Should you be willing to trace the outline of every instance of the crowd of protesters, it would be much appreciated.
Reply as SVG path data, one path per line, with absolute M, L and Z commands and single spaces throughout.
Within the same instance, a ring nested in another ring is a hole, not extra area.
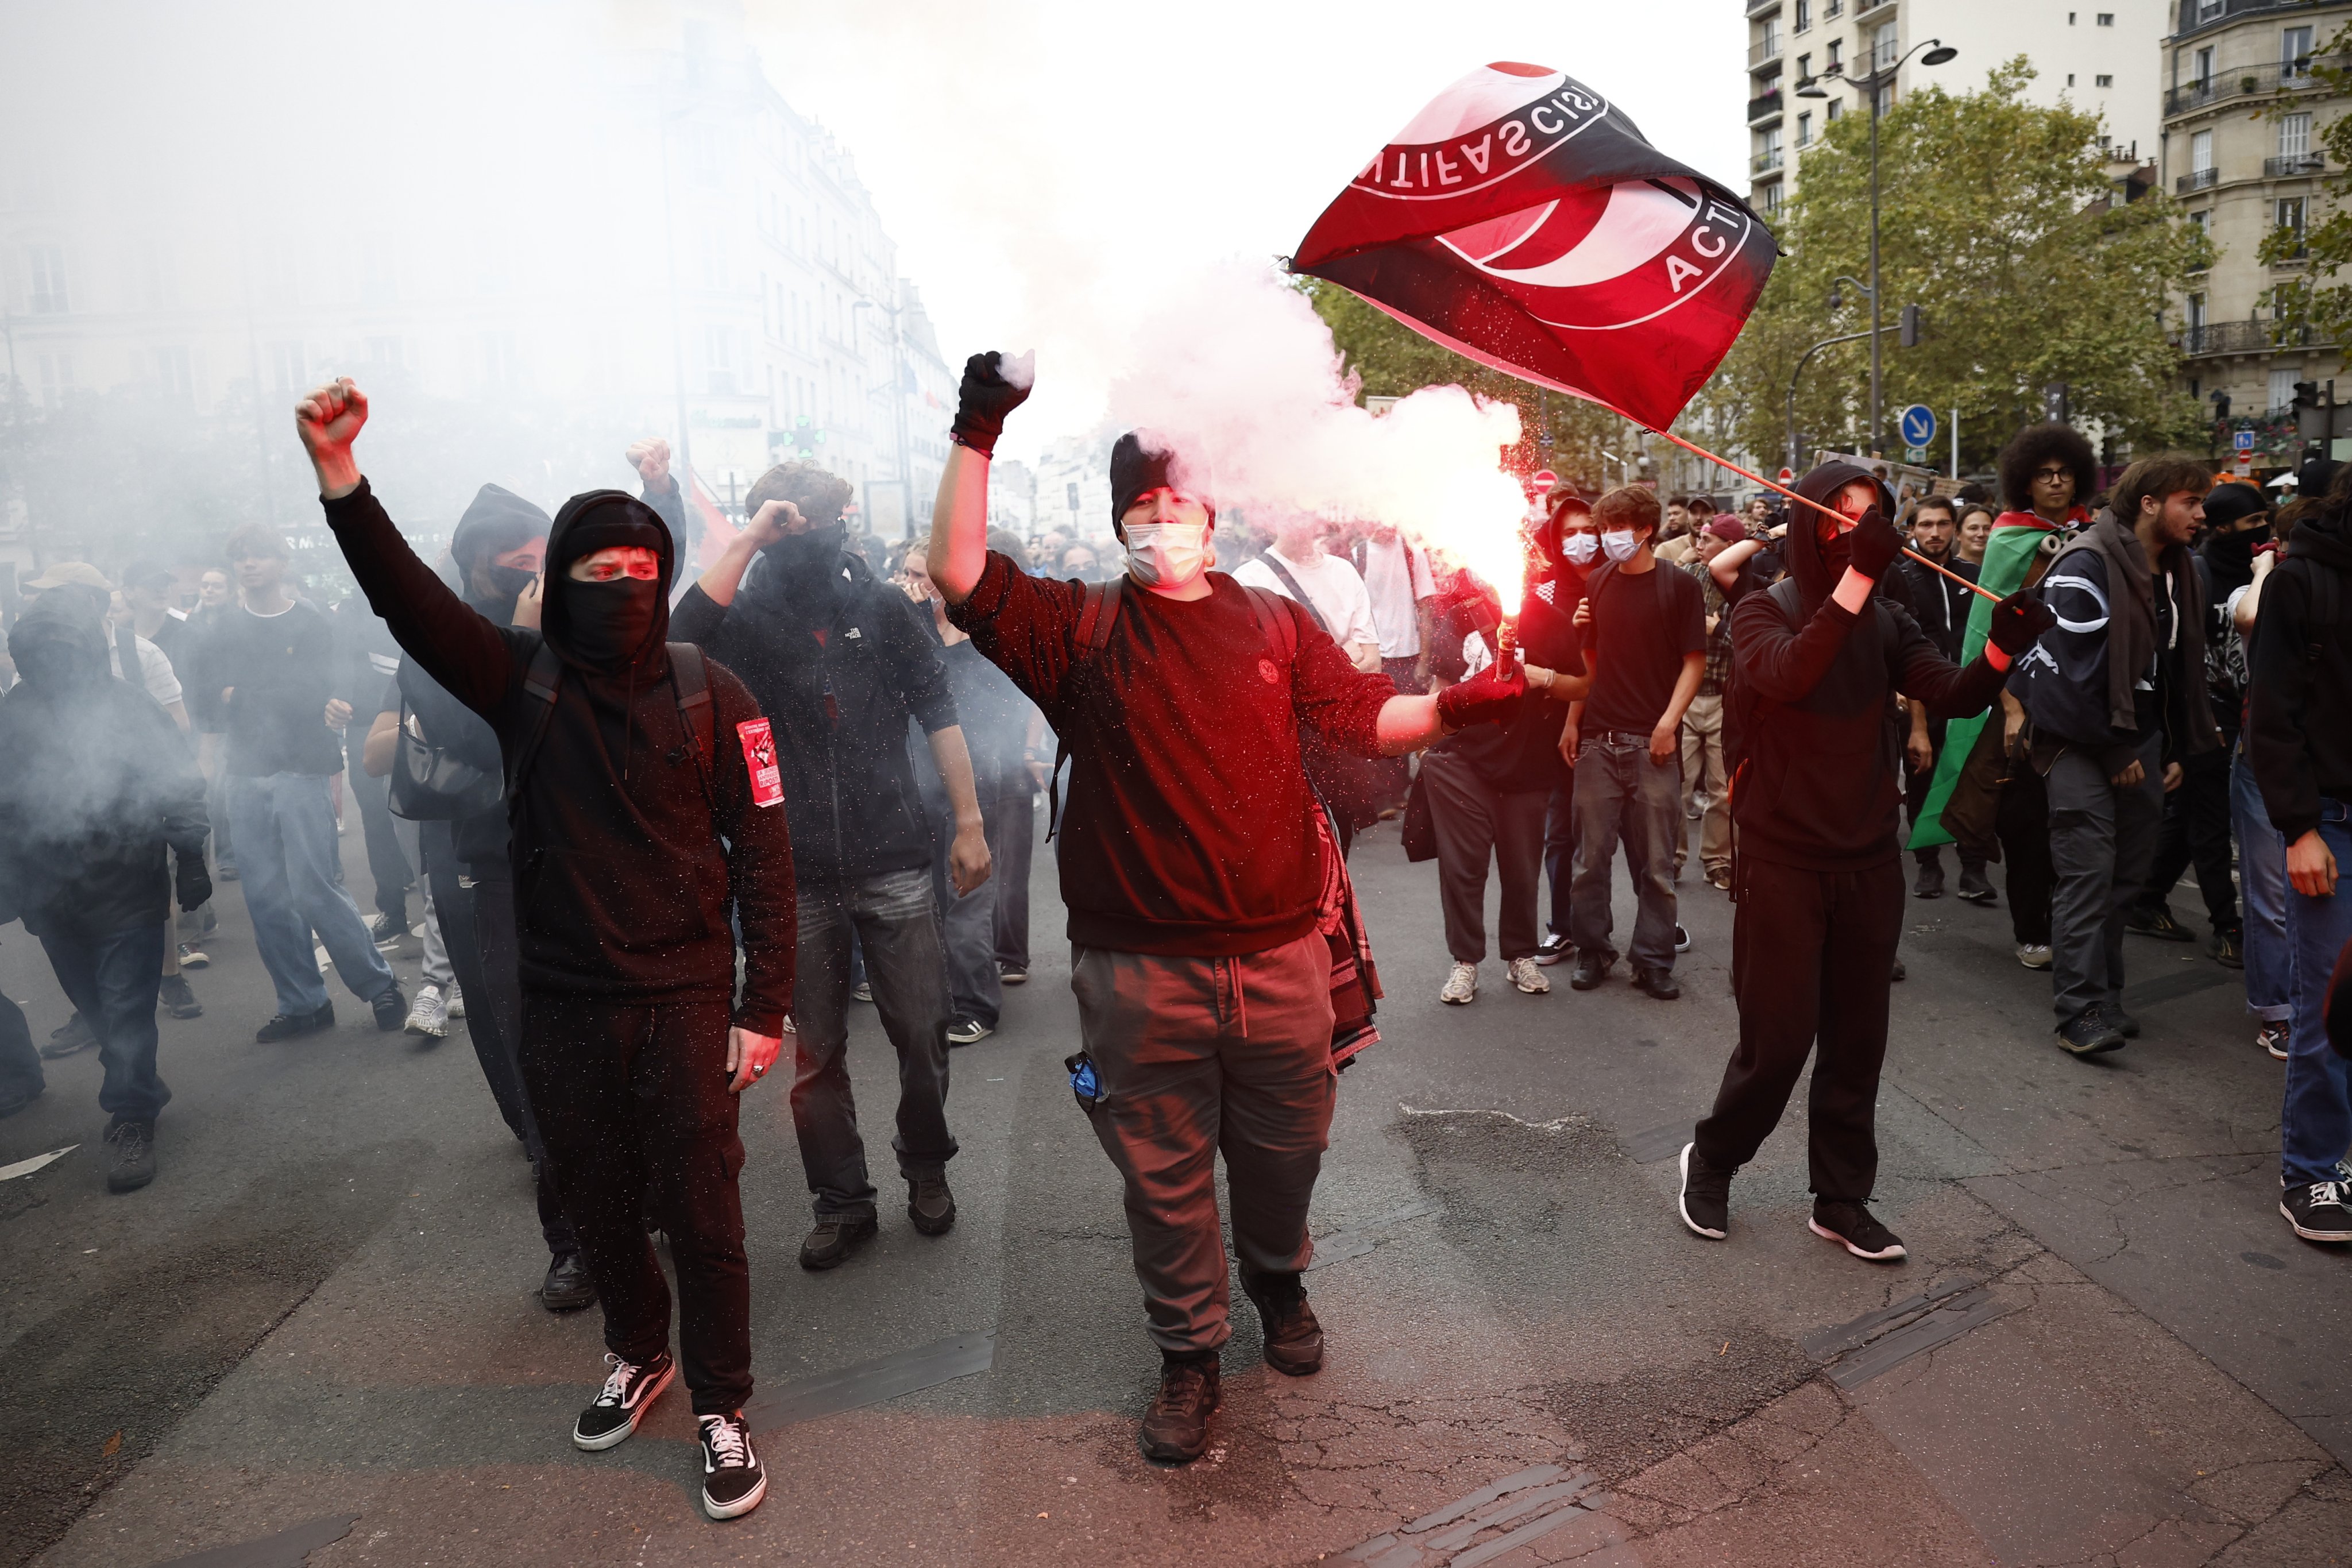
M 152 1182 L 164 1087 L 158 1018 L 203 1013 L 192 979 L 224 944 L 215 889 L 236 884 L 274 1002 L 256 1041 L 292 1043 L 336 1026 L 332 976 L 380 1029 L 442 1039 L 462 1020 L 497 1109 L 531 1162 L 551 1311 L 603 1304 L 609 1375 L 572 1433 L 583 1449 L 613 1447 L 681 1372 L 703 1430 L 705 1507 L 720 1519 L 757 1507 L 766 1484 L 740 1414 L 751 1390 L 737 1096 L 782 1068 L 813 1207 L 802 1267 L 842 1266 L 881 1223 L 849 1075 L 850 1018 L 870 1004 L 898 1066 L 892 1145 L 918 1233 L 953 1227 L 951 1053 L 990 1038 L 1030 969 L 1029 877 L 1039 830 L 1055 834 L 1082 1021 L 1071 1086 L 1121 1180 L 1162 1382 L 1139 1440 L 1171 1463 L 1203 1451 L 1230 1324 L 1215 1158 L 1233 1168 L 1232 1241 L 1272 1366 L 1304 1376 L 1324 1352 L 1300 1278 L 1334 1071 L 1368 1040 L 1378 983 L 1347 870 L 1356 836 L 1393 818 L 1410 859 L 1435 859 L 1449 1006 L 1477 1000 L 1490 876 L 1500 885 L 1495 953 L 1518 993 L 1601 987 L 1622 955 L 1639 993 L 1674 1002 L 1686 894 L 1730 898 L 1739 1041 L 1682 1162 L 1679 1216 L 1700 1236 L 1728 1239 L 1732 1180 L 1779 1121 L 1809 1058 L 1813 1230 L 1874 1261 L 1905 1250 L 1873 1215 L 1874 1106 L 1907 900 L 2005 904 L 2018 963 L 2050 980 L 2055 1045 L 2087 1057 L 2126 1046 L 2127 940 L 2199 941 L 2171 895 L 2193 868 L 2210 960 L 2242 972 L 2252 1041 L 2284 1064 L 2281 1214 L 2305 1239 L 2352 1243 L 2352 1076 L 2342 1055 L 2352 905 L 2336 893 L 2352 826 L 2352 468 L 2312 461 L 2287 503 L 2176 456 L 2106 471 L 2066 425 L 2020 431 L 1988 489 L 1898 496 L 1869 465 L 1833 461 L 1733 512 L 1713 497 L 1556 487 L 1529 510 L 1523 582 L 1487 584 L 1409 531 L 1296 515 L 1223 519 L 1187 484 L 1186 456 L 1133 432 L 1113 451 L 1111 533 L 1019 538 L 986 527 L 988 456 L 1027 389 L 986 354 L 971 360 L 930 537 L 887 544 L 853 531 L 850 485 L 810 464 L 779 465 L 749 489 L 739 531 L 688 568 L 686 496 L 658 439 L 628 450 L 633 489 L 587 491 L 556 512 L 486 484 L 431 564 L 414 552 L 356 466 L 366 403 L 347 382 L 315 391 L 297 414 L 333 534 L 360 591 L 325 606 L 295 577 L 283 535 L 249 524 L 197 563 L 58 563 L 21 585 L 0 701 L 0 914 L 37 938 L 74 1011 L 45 1040 L 0 996 L 0 1116 L 44 1092 L 43 1060 L 97 1052 L 111 1191 Z M 668 1238 L 682 1300 L 677 1361 L 649 1227 Z M 1613 914 L 1621 851 L 1636 917 L 1620 942 Z M 369 897 L 346 881 L 344 832 L 360 837 Z

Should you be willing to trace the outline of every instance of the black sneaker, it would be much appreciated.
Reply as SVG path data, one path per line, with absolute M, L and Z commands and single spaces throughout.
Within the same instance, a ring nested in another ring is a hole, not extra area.
M 408 927 L 404 916 L 385 912 L 380 914 L 368 927 L 370 938 L 380 951 L 391 951 L 408 934 Z
M 109 1192 L 120 1194 L 141 1189 L 153 1180 L 156 1171 L 153 1120 L 115 1118 L 103 1136 L 108 1154 L 107 1183 Z
M 200 1016 L 204 1011 L 184 974 L 173 974 L 162 977 L 158 1000 L 173 1017 L 185 1019 Z
M 1600 985 L 1614 961 L 1614 953 L 1579 949 L 1575 952 L 1570 981 L 1571 989 L 1588 991 Z
M 300 1016 L 275 1015 L 257 1030 L 257 1043 L 272 1043 L 320 1032 L 333 1027 L 336 1021 L 331 1001 L 324 1004 L 314 1013 Z
M 1567 938 L 1557 933 L 1549 933 L 1545 936 L 1533 956 L 1537 964 L 1548 967 L 1555 965 L 1570 955 L 1572 951 Z
M 1858 1203 L 1816 1199 L 1808 1226 L 1814 1235 L 1842 1244 L 1852 1255 L 1867 1260 L 1887 1262 L 1903 1260 L 1907 1255 L 1901 1240 Z
M 595 1452 L 616 1446 L 633 1434 L 642 1415 L 676 1377 L 675 1359 L 666 1351 L 646 1364 L 631 1363 L 608 1352 L 604 1359 L 611 1370 L 600 1394 L 579 1415 L 572 1436 L 577 1448 Z
M 2242 970 L 2244 966 L 2243 944 L 2242 932 L 2237 931 L 2221 931 L 2215 933 L 2204 945 L 2207 955 L 2225 967 Z
M 96 1037 L 84 1017 L 77 1011 L 70 1016 L 67 1023 L 52 1032 L 49 1039 L 39 1047 L 39 1054 L 44 1059 L 56 1060 L 97 1046 Z
M 2103 1005 L 2094 1004 L 2057 1029 L 2057 1043 L 2063 1048 L 2079 1057 L 2118 1049 L 2126 1042 L 2126 1036 Z
M 1907 980 L 1907 969 L 1903 960 L 1898 955 L 1893 963 L 1890 978 L 1892 982 L 1900 983 Z
M 1026 966 L 1002 963 L 999 966 L 1000 983 L 1005 985 L 1018 985 L 1025 984 L 1029 976 Z
M 1163 1352 L 1162 1381 L 1139 1429 L 1139 1447 L 1147 1460 L 1168 1465 L 1189 1464 L 1206 1449 L 1209 1419 L 1221 1405 L 1221 1368 L 1217 1351 L 1182 1357 Z
M 2330 1181 L 2289 1187 L 2283 1191 L 2279 1209 L 2298 1237 L 2310 1241 L 2336 1243 L 2352 1242 L 2352 1198 L 2347 1198 L 2347 1189 L 2343 1182 Z
M 871 1215 L 863 1216 L 833 1215 L 820 1218 L 805 1239 L 798 1257 L 803 1268 L 816 1272 L 831 1269 L 845 1260 L 856 1247 L 874 1237 L 879 1228 L 877 1219 Z
M 975 1044 L 993 1034 L 993 1028 L 968 1016 L 954 1018 L 946 1032 L 946 1037 L 950 1047 L 963 1047 Z
M 1962 900 L 1990 907 L 1997 904 L 1997 893 L 1980 868 L 1963 865 L 1957 886 L 1957 896 Z
M 404 1028 L 408 1015 L 407 1002 L 396 982 L 373 999 L 371 1005 L 377 1027 L 383 1032 L 396 1032 Z
M 707 1514 L 713 1520 L 733 1519 L 751 1512 L 763 1500 L 766 1488 L 765 1476 L 752 1447 L 748 1426 L 740 1411 L 698 1416 L 704 1473 L 702 1501 Z
M 2141 1034 L 2141 1024 L 2137 1018 L 2125 1011 L 2119 1005 L 2109 1009 L 2110 1015 L 2118 1032 L 2126 1039 L 2137 1039 Z
M 543 1306 L 551 1312 L 568 1312 L 583 1309 L 596 1302 L 597 1292 L 581 1253 L 575 1250 L 556 1255 L 551 1260 L 539 1292 Z
M 1323 1359 L 1323 1340 L 1318 1321 L 1308 1304 L 1300 1277 L 1297 1272 L 1258 1274 L 1245 1268 L 1240 1271 L 1244 1292 L 1259 1312 L 1263 1327 L 1265 1360 L 1268 1365 L 1289 1376 L 1305 1376 L 1320 1371 Z
M 925 1236 L 940 1236 L 952 1228 L 957 1215 L 957 1206 L 944 1173 L 908 1178 L 908 1215 L 918 1231 Z
M 1944 876 L 1940 859 L 1919 862 L 1913 895 L 1919 900 L 1932 900 L 1942 896 L 1944 889 Z
M 2265 1023 L 2258 1033 L 2257 1043 L 2275 1059 L 2284 1062 L 2289 1057 L 2289 1026 L 2285 1020 Z
M 1727 1193 L 1732 1172 L 1716 1169 L 1697 1154 L 1695 1142 L 1685 1144 L 1680 1157 L 1682 1184 L 1677 1207 L 1685 1226 L 1698 1236 L 1719 1241 L 1727 1236 Z
M 2193 933 L 2176 921 L 2168 906 L 2144 907 L 2135 906 L 2126 914 L 2125 928 L 2127 931 L 2161 940 L 2184 942 L 2193 940 Z
M 1633 970 L 1632 982 L 1635 988 L 1660 1001 L 1678 999 L 1680 994 L 1679 984 L 1670 968 L 1637 966 Z

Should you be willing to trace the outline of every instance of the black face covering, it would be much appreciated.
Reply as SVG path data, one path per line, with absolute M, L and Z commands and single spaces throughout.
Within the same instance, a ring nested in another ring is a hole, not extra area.
M 1839 531 L 1832 540 L 1825 543 L 1817 542 L 1819 555 L 1832 587 L 1841 580 L 1851 561 L 1852 533 L 1849 530 Z
M 785 537 L 764 550 L 771 568 L 785 584 L 796 585 L 810 578 L 825 576 L 835 565 L 845 544 L 847 530 L 845 522 L 836 521 L 829 524 L 813 526 L 803 533 Z
M 65 696 L 94 685 L 103 669 L 89 658 L 84 651 L 68 642 L 44 638 L 31 643 L 14 655 L 18 672 L 31 690 L 45 697 Z
M 572 655 L 590 668 L 619 669 L 633 662 L 642 652 L 651 632 L 660 598 L 657 584 L 650 580 L 625 577 L 601 583 L 564 579 L 568 624 L 565 638 Z
M 495 595 L 510 600 L 518 597 L 538 574 L 523 567 L 485 563 L 480 571 Z

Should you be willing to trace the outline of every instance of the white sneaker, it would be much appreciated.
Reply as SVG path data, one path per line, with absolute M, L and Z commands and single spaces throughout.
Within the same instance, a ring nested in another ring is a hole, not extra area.
M 2016 955 L 2021 964 L 2030 969 L 2045 970 L 2051 968 L 2053 962 L 2052 947 L 2047 944 L 2021 943 L 2016 950 Z
M 446 1016 L 452 1019 L 462 1019 L 466 1017 L 466 1005 L 461 988 L 454 983 L 447 989 Z
M 1476 988 L 1476 965 L 1457 961 L 1454 964 L 1448 980 L 1441 991 L 1440 1001 L 1451 1005 L 1467 1005 L 1474 1001 Z
M 447 1007 L 440 988 L 429 984 L 420 988 L 415 999 L 405 1023 L 406 1033 L 435 1037 L 446 1037 L 447 1034 Z
M 1550 989 L 1549 978 L 1537 964 L 1533 957 L 1521 957 L 1511 961 L 1508 969 L 1509 979 L 1518 991 L 1530 994 L 1548 994 Z

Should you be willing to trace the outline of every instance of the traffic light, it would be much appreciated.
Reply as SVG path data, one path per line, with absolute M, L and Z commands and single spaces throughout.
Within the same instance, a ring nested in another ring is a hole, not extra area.
M 1922 338 L 1922 314 L 1920 307 L 1916 304 L 1905 305 L 1900 314 L 1899 345 L 1906 349 L 1917 346 Z
M 2293 405 L 2295 409 L 2316 408 L 2321 405 L 2321 395 L 2318 384 L 2310 380 L 2294 383 L 2294 392 Z
M 2052 423 L 2067 423 L 2069 418 L 2069 385 L 2062 381 L 2046 384 L 2043 390 L 2045 418 Z

